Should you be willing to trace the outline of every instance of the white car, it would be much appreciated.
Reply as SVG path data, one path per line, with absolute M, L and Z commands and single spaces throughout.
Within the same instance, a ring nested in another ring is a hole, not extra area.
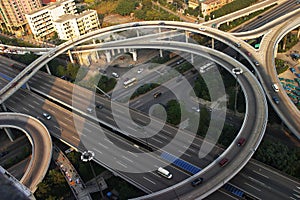
M 199 113 L 200 112 L 200 108 L 194 107 L 192 107 L 192 111 L 193 110 Z
M 202 31 L 206 31 L 206 28 L 204 27 L 200 27 L 199 30 Z
M 46 119 L 50 120 L 51 119 L 51 115 L 47 114 L 49 113 L 44 112 L 43 115 Z
M 116 72 L 112 72 L 112 76 L 116 78 L 119 78 L 119 76 Z
M 143 69 L 141 68 L 139 68 L 137 72 L 139 74 L 143 72 Z

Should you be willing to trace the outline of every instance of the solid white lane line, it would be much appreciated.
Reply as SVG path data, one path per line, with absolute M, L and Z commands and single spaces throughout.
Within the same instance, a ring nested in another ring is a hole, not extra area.
M 135 157 L 138 157 L 138 155 L 135 155 L 137 154 L 130 151 L 126 151 Z
M 74 136 L 71 137 L 79 141 L 80 139 Z
M 129 162 L 133 163 L 134 162 L 130 159 L 124 156 L 121 157 L 123 158 L 129 161 Z
M 269 177 L 255 170 L 251 170 L 254 172 L 268 179 L 269 179 Z
M 101 143 L 98 143 L 98 144 L 106 149 L 108 149 L 108 147 Z
M 155 182 L 151 180 L 146 177 L 143 176 L 144 179 L 155 185 L 157 184 Z
M 162 144 L 163 142 L 160 141 L 154 138 L 151 138 L 152 140 L 157 141 L 157 142 Z
M 117 163 L 126 168 L 127 168 L 127 166 L 119 161 L 116 161 Z
M 101 151 L 95 148 L 92 149 L 98 152 L 98 153 L 103 154 Z
M 261 191 L 261 190 L 257 188 L 254 186 L 253 186 L 250 184 L 246 182 L 245 183 L 245 184 L 255 189 L 256 190 Z

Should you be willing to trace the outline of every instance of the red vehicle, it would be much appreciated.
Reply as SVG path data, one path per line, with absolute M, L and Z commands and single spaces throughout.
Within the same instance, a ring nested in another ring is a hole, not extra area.
M 244 139 L 246 138 L 240 138 L 237 143 L 237 146 L 243 146 L 246 140 Z
M 228 163 L 228 159 L 227 158 L 223 158 L 219 163 L 219 164 L 222 168 L 224 166 Z

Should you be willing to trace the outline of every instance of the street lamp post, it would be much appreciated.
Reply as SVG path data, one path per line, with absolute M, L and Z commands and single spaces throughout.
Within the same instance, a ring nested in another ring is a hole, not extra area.
M 90 161 L 93 159 L 95 154 L 93 153 L 95 152 L 90 151 L 87 151 L 83 152 L 81 156 L 81 160 L 84 162 L 89 162 L 90 167 L 92 171 L 94 177 L 98 188 L 99 188 L 101 197 L 101 199 L 104 199 L 104 195 L 103 194 L 102 189 L 97 180 L 97 178 L 93 167 Z

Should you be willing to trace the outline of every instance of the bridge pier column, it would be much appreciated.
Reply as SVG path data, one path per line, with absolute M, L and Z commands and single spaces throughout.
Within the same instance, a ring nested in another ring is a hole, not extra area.
M 212 49 L 214 49 L 214 38 L 212 38 Z
M 26 81 L 26 88 L 30 91 L 31 90 L 29 85 Z
M 297 38 L 299 38 L 300 36 L 300 28 L 299 26 L 297 34 Z
M 133 61 L 137 61 L 137 51 L 135 50 L 134 50 L 129 53 L 132 53 L 133 59 Z
M 105 52 L 106 58 L 106 59 L 108 63 L 111 62 L 111 53 L 108 51 Z
M 68 53 L 71 63 L 75 64 L 74 63 L 74 61 L 70 50 L 68 50 Z
M 140 36 L 139 33 L 138 29 L 136 30 L 137 36 L 138 38 Z
M 49 68 L 48 64 L 46 64 L 45 67 L 47 71 L 48 74 L 51 75 L 51 72 Z
M 287 35 L 285 35 L 283 39 L 283 45 L 282 49 L 285 50 L 286 46 L 287 39 Z
M 194 64 L 194 57 L 192 53 L 191 54 L 191 61 L 190 59 L 191 64 Z
M 13 133 L 12 133 L 10 128 L 4 128 L 4 130 L 11 142 L 15 141 L 14 140 L 14 138 Z M 2 103 L 1 106 L 3 111 L 7 112 L 7 109 L 4 103 Z
M 187 35 L 189 34 L 188 31 L 185 31 L 185 42 L 188 43 L 189 36 Z
M 162 59 L 163 55 L 163 52 L 161 48 L 159 51 L 159 55 Z
M 100 58 L 98 51 L 96 49 L 95 53 L 96 55 L 96 59 L 99 60 Z M 93 40 L 93 44 L 96 44 L 96 42 L 94 38 Z
M 277 43 L 274 49 L 274 56 L 276 59 L 278 50 L 278 45 Z

